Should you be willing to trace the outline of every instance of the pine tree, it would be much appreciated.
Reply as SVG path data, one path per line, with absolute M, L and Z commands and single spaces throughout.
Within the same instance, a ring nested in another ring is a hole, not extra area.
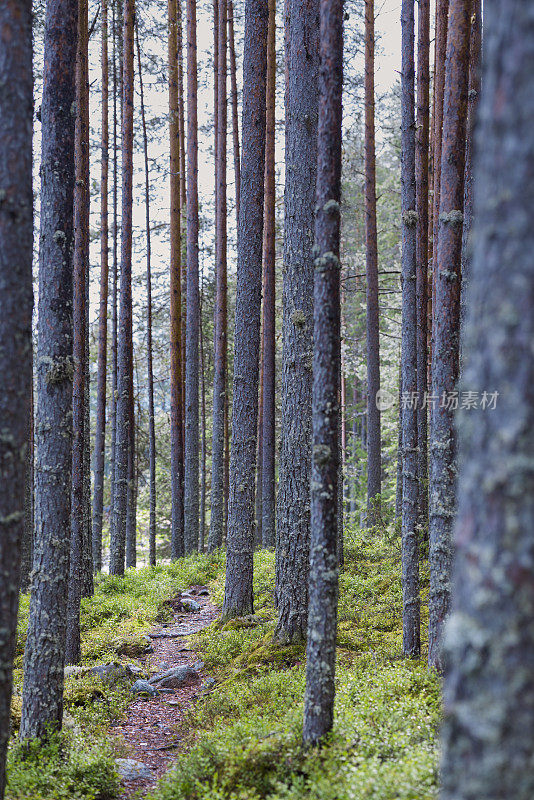
M 433 306 L 432 395 L 440 399 L 432 405 L 430 417 L 430 528 L 429 665 L 441 668 L 440 645 L 442 624 L 449 610 L 452 550 L 452 526 L 456 508 L 456 455 L 453 405 L 450 401 L 456 391 L 459 368 L 459 327 L 463 201 L 469 53 L 470 13 L 470 0 L 450 0 L 447 45 L 441 163 L 439 221 L 434 281 L 435 301 Z
M 242 616 L 253 612 L 253 597 L 252 588 L 254 528 L 254 494 L 258 399 L 262 247 L 265 143 L 266 52 L 268 21 L 267 0 L 246 0 L 243 78 L 244 87 L 240 209 L 238 236 L 237 277 L 232 424 L 232 445 L 230 467 L 230 488 L 228 522 L 226 576 L 223 618 Z
M 276 560 L 276 598 L 278 617 L 276 636 L 282 641 L 305 641 L 307 627 L 310 515 L 311 423 L 313 331 L 313 246 L 317 159 L 318 70 L 319 1 L 290 0 L 286 9 L 286 69 L 285 195 L 283 296 L 284 300 L 282 331 L 283 338 L 279 467 L 279 482 L 277 503 Z M 302 47 L 302 41 L 308 42 L 307 48 Z
M 4 33 L 0 58 L 0 145 L 3 149 L 0 164 L 0 183 L 2 198 L 0 205 L 0 356 L 3 386 L 0 396 L 0 417 L 2 421 L 2 435 L 0 441 L 0 462 L 2 466 L 2 480 L 0 484 L 0 614 L 2 621 L 0 628 L 0 798 L 4 798 L 5 778 L 5 761 L 10 729 L 13 661 L 15 649 L 19 595 L 19 574 L 22 542 L 24 534 L 31 405 L 32 357 L 32 249 L 33 233 L 32 156 L 33 82 L 32 69 L 32 24 L 31 1 L 0 6 L 0 30 Z
M 36 364 L 37 380 L 37 400 L 35 434 L 35 517 L 37 522 L 34 563 L 35 570 L 25 653 L 23 704 L 20 734 L 22 739 L 44 736 L 49 726 L 61 727 L 63 706 L 63 680 L 70 545 L 72 446 L 72 274 L 74 172 L 74 130 L 75 76 L 78 6 L 77 0 L 48 0 L 45 15 L 43 96 L 41 110 L 42 135 L 38 339 Z M 13 164 L 23 164 L 19 153 Z M 22 69 L 18 76 L 21 80 L 27 74 Z M 30 236 L 18 242 L 29 242 Z
M 305 745 L 316 745 L 332 728 L 333 723 L 338 584 L 338 522 L 340 344 L 340 259 L 341 140 L 343 68 L 343 0 L 320 0 L 320 41 L 317 204 L 315 235 L 313 396 L 313 452 L 312 457 L 309 610 L 306 669 L 306 685 L 303 736 Z
M 534 232 L 530 210 L 534 205 L 534 99 L 531 82 L 534 71 L 534 18 L 531 5 L 517 0 L 485 0 L 484 5 L 484 66 L 475 158 L 475 212 L 474 251 L 466 305 L 468 314 L 463 337 L 464 372 L 460 389 L 478 393 L 479 408 L 461 411 L 458 417 L 459 465 L 458 494 L 459 505 L 455 533 L 455 559 L 451 616 L 445 628 L 445 663 L 443 749 L 441 775 L 443 800 L 499 800 L 503 798 L 531 798 L 534 793 L 534 774 L 532 768 L 534 701 L 531 666 L 534 653 L 534 579 L 532 553 L 534 478 L 531 455 L 534 451 L 534 353 L 531 345 L 534 339 Z M 451 1 L 451 31 L 455 31 L 455 4 Z
M 240 192 L 240 150 L 238 116 L 238 105 L 237 72 L 235 46 L 234 20 L 233 7 L 233 0 L 227 0 L 228 6 L 228 38 L 230 67 L 231 89 L 232 117 L 233 153 L 234 165 L 235 187 L 236 216 L 237 224 L 239 220 Z

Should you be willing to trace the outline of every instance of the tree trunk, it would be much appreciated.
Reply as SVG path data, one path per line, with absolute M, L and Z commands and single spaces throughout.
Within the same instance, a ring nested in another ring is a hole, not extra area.
M 283 340 L 279 466 L 276 547 L 276 599 L 278 614 L 276 637 L 281 641 L 305 641 L 307 628 L 310 513 L 311 430 L 313 327 L 313 257 L 312 253 L 316 196 L 318 90 L 319 0 L 286 0 L 285 18 L 287 75 L 285 105 L 286 110 L 285 159 L 285 205 L 283 271 Z
M 464 347 L 465 370 L 461 388 L 478 394 L 479 408 L 462 411 L 458 421 L 460 456 L 458 519 L 456 525 L 452 612 L 445 632 L 445 721 L 443 730 L 442 793 L 443 800 L 493 800 L 534 797 L 534 773 L 532 769 L 534 701 L 532 666 L 534 655 L 534 574 L 531 554 L 534 519 L 534 473 L 531 466 L 534 449 L 534 297 L 534 231 L 530 211 L 534 206 L 534 98 L 531 87 L 534 70 L 534 20 L 531 4 L 515 0 L 486 0 L 484 7 L 484 71 L 475 159 L 475 226 L 473 262 L 468 291 Z M 452 2 L 451 30 L 456 16 Z
M 316 242 L 314 294 L 313 417 L 313 445 L 311 491 L 310 594 L 306 668 L 306 685 L 303 736 L 304 745 L 316 745 L 331 729 L 333 724 L 338 585 L 338 512 L 340 335 L 340 270 L 339 251 L 340 229 L 343 56 L 343 0 L 320 0 L 320 44 L 319 97 Z
M 199 255 L 198 158 L 197 89 L 197 45 L 196 22 L 196 0 L 187 0 L 187 143 L 187 298 L 186 302 L 187 312 L 185 374 L 185 473 L 184 477 L 185 493 L 184 506 L 185 528 L 185 553 L 190 554 L 198 549 L 199 533 Z
M 216 30 L 217 34 L 217 100 L 215 108 L 216 124 L 216 291 L 214 326 L 214 364 L 211 505 L 211 514 L 209 544 L 208 548 L 210 552 L 221 546 L 223 541 L 224 517 L 224 448 L 225 410 L 227 387 L 227 206 L 226 167 L 227 145 L 226 44 L 227 19 L 226 10 L 227 6 L 224 0 L 217 3 L 218 15 Z
M 150 203 L 150 194 L 148 148 L 148 142 L 145 112 L 141 57 L 138 29 L 136 21 L 136 38 L 138 69 L 140 89 L 140 102 L 143 137 L 143 143 L 145 178 L 146 248 L 146 258 L 147 264 L 146 273 L 147 311 L 147 384 L 148 406 L 149 448 L 149 526 L 148 530 L 149 544 L 149 565 L 156 566 L 156 449 L 155 426 L 153 362 L 152 329 L 152 287 L 151 254 Z
M 262 425 L 262 541 L 264 547 L 274 547 L 276 534 L 275 527 L 275 452 L 276 448 L 275 413 L 275 393 L 276 387 L 275 364 L 275 224 L 275 113 L 276 91 L 276 0 L 269 0 L 269 20 L 267 52 L 266 129 L 265 186 L 263 262 L 264 266 L 263 317 L 263 402 Z
M 43 96 L 41 110 L 42 133 L 38 345 L 36 364 L 38 397 L 35 428 L 36 532 L 33 587 L 25 655 L 23 704 L 20 734 L 22 739 L 44 736 L 49 726 L 61 727 L 63 707 L 63 680 L 70 544 L 72 445 L 72 274 L 74 172 L 74 129 L 75 77 L 78 0 L 48 0 L 45 14 Z M 18 70 L 17 98 L 24 85 L 31 94 L 31 64 Z M 11 168 L 28 166 L 28 157 L 23 147 L 17 147 L 17 157 L 3 162 Z M 28 189 L 25 213 L 11 219 L 31 220 L 31 200 L 27 181 L 18 183 Z M 17 253 L 20 257 L 32 243 L 29 234 L 17 241 Z M 9 108 L 20 112 L 23 103 L 18 101 Z M 17 375 L 22 376 L 24 360 L 19 359 Z M 15 260 L 10 260 L 10 274 L 15 275 Z M 10 337 L 10 341 L 22 344 L 21 337 Z M 0 14 L 4 15 L 10 8 L 4 5 Z M 10 485 L 10 498 L 16 496 Z M 10 120 L 7 112 L 1 119 Z
M 243 81 L 244 89 L 243 112 L 243 145 L 241 169 L 241 197 L 238 236 L 237 277 L 231 453 L 225 596 L 222 615 L 225 619 L 253 613 L 253 594 L 252 590 L 254 527 L 254 495 L 258 399 L 261 287 L 265 145 L 266 52 L 268 20 L 267 0 L 246 0 Z
M 231 96 L 232 108 L 233 153 L 234 163 L 235 189 L 236 215 L 237 224 L 239 224 L 240 190 L 240 145 L 239 140 L 238 107 L 237 72 L 236 62 L 235 43 L 233 6 L 233 0 L 227 0 L 228 18 L 229 54 L 230 62 Z
M 261 548 L 262 544 L 262 478 L 263 456 L 263 357 L 264 350 L 263 324 L 261 324 L 260 331 L 259 377 L 258 400 L 257 452 L 256 459 L 256 480 L 255 503 L 255 537 L 254 544 L 255 548 Z M 265 296 L 265 262 L 263 255 L 262 264 L 262 296 Z M 264 238 L 265 236 L 265 225 L 264 227 Z
M 30 386 L 30 408 L 29 431 L 27 454 L 27 467 L 25 501 L 24 530 L 21 545 L 20 581 L 20 591 L 24 593 L 30 591 L 33 564 L 35 520 L 34 511 L 34 412 L 33 369 L 33 341 L 31 350 L 32 364 Z
M 436 261 L 432 359 L 432 394 L 440 399 L 430 411 L 430 581 L 429 604 L 429 665 L 441 669 L 440 643 L 442 624 L 449 610 L 452 551 L 452 528 L 456 507 L 456 453 L 453 409 L 448 401 L 457 389 L 459 361 L 459 325 L 463 202 L 470 24 L 470 0 L 450 0 L 442 141 L 439 220 Z
M 200 315 L 199 338 L 200 364 L 201 416 L 201 451 L 200 474 L 200 517 L 199 540 L 199 551 L 204 553 L 205 547 L 206 525 L 206 394 L 204 340 L 203 339 L 203 318 L 202 314 L 203 300 L 203 287 L 202 285 L 200 297 Z
M 427 364 L 428 360 L 427 337 L 428 238 L 429 124 L 429 72 L 430 0 L 418 0 L 417 89 L 417 107 L 415 149 L 415 179 L 417 220 L 416 229 L 416 308 L 417 366 L 417 431 L 418 521 L 419 535 L 427 536 L 428 522 L 428 497 L 427 406 L 423 406 L 423 399 L 427 391 Z
M 132 194 L 133 168 L 133 112 L 134 90 L 133 60 L 134 52 L 134 0 L 125 0 L 123 34 L 123 74 L 122 89 L 123 95 L 122 124 L 122 192 L 120 309 L 117 368 L 116 453 L 115 476 L 115 522 L 112 532 L 110 552 L 110 574 L 124 574 L 128 494 L 128 455 L 131 443 L 130 434 L 130 386 L 132 327 Z
M 379 313 L 378 290 L 378 265 L 376 203 L 375 115 L 374 66 L 375 35 L 374 30 L 374 0 L 366 0 L 365 5 L 365 129 L 364 146 L 365 168 L 365 225 L 367 290 L 366 288 L 367 312 L 366 333 L 367 347 L 367 526 L 376 525 L 380 519 L 381 468 L 381 418 L 377 395 L 380 389 Z
M 415 164 L 414 69 L 414 0 L 403 0 L 401 15 L 402 41 L 401 107 L 401 149 L 402 153 L 401 174 L 402 238 L 402 349 L 401 358 L 402 380 L 402 482 L 402 582 L 403 604 L 403 652 L 405 656 L 418 657 L 420 653 L 420 614 L 418 536 L 418 494 L 417 402 L 411 402 L 411 398 L 417 397 L 417 329 L 416 280 L 416 235 L 418 223 L 416 208 Z M 410 403 L 403 403 L 408 396 Z
M 2 480 L 0 486 L 0 652 L 0 798 L 4 798 L 5 778 L 5 762 L 10 731 L 13 659 L 15 651 L 19 593 L 21 546 L 25 532 L 26 489 L 28 482 L 28 464 L 32 385 L 32 253 L 33 231 L 32 158 L 33 86 L 32 63 L 32 21 L 31 2 L 4 3 L 0 9 L 0 29 L 3 33 L 2 53 L 0 57 L 0 143 L 3 151 L 0 166 L 0 185 L 2 189 L 0 208 L 0 358 L 3 385 L 0 397 L 0 417 L 2 421 L 2 436 L 0 440 L 0 462 L 2 466 Z
M 169 113 L 170 167 L 170 294 L 171 404 L 171 491 L 172 513 L 171 538 L 171 559 L 177 559 L 184 555 L 183 445 L 183 401 L 182 330 L 181 317 L 182 313 L 181 256 L 181 207 L 180 184 L 180 159 L 177 32 L 178 28 L 178 12 L 176 0 L 169 0 L 168 5 Z
M 93 515 L 92 524 L 92 538 L 93 560 L 95 572 L 102 570 L 102 532 L 105 444 L 106 402 L 107 358 L 108 268 L 108 182 L 109 160 L 108 144 L 109 140 L 108 123 L 108 13 L 107 0 L 102 0 L 101 42 L 102 102 L 100 214 L 101 223 L 100 250 L 101 264 L 98 342 L 97 397 L 95 431 Z
M 128 429 L 129 433 L 128 450 L 128 472 L 127 495 L 126 534 L 126 548 L 125 555 L 127 568 L 136 566 L 136 546 L 137 532 L 136 527 L 137 487 L 136 428 L 134 384 L 134 362 L 133 343 L 131 339 L 129 348 L 130 352 L 129 387 L 128 386 L 129 414 Z

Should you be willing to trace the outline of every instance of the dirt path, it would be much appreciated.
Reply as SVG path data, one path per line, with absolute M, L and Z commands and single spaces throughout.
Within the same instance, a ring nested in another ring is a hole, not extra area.
M 143 797 L 172 764 L 180 750 L 180 740 L 176 733 L 177 724 L 197 698 L 200 689 L 207 677 L 195 651 L 189 648 L 194 645 L 194 640 L 188 644 L 187 639 L 210 625 L 220 612 L 211 602 L 206 586 L 193 586 L 169 602 L 173 610 L 173 622 L 157 626 L 150 634 L 154 652 L 138 659 L 145 673 L 156 669 L 159 674 L 174 667 L 185 666 L 193 667 L 199 675 L 180 688 L 171 690 L 149 699 L 137 699 L 129 706 L 127 719 L 112 728 L 112 733 L 125 741 L 129 757 L 145 766 L 146 777 L 140 777 L 133 780 L 123 780 L 122 798 Z M 188 598 L 199 604 L 200 611 L 182 611 L 182 599 L 187 606 Z

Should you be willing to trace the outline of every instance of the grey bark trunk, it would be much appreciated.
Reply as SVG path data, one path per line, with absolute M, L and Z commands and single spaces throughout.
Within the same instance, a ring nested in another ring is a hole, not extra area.
M 5 778 L 5 761 L 10 730 L 13 660 L 15 649 L 19 594 L 19 573 L 22 541 L 24 536 L 29 444 L 32 386 L 32 254 L 33 232 L 32 155 L 33 88 L 32 61 L 32 24 L 31 1 L 4 4 L 0 8 L 0 29 L 4 34 L 0 58 L 0 140 L 2 151 L 0 167 L 0 362 L 3 386 L 0 396 L 0 416 L 2 428 L 0 439 L 0 462 L 2 469 L 0 488 L 0 666 L 0 798 L 4 798 Z
M 286 0 L 286 130 L 285 159 L 286 165 L 283 273 L 283 339 L 279 465 L 279 483 L 277 503 L 276 562 L 276 599 L 278 614 L 276 637 L 282 641 L 305 641 L 307 628 L 310 514 L 311 424 L 313 335 L 313 254 L 317 153 L 319 0 Z
M 531 4 L 518 0 L 484 0 L 484 65 L 475 158 L 475 226 L 473 232 L 474 253 L 467 297 L 468 316 L 466 320 L 463 349 L 465 364 L 461 390 L 478 392 L 479 408 L 461 411 L 457 422 L 460 459 L 452 612 L 445 628 L 445 667 L 442 773 L 442 800 L 500 800 L 505 797 L 526 800 L 534 795 L 533 749 L 534 689 L 532 667 L 534 656 L 534 572 L 531 554 L 534 522 L 534 472 L 531 465 L 534 448 L 534 260 L 534 230 L 529 209 L 534 208 L 534 96 L 531 88 L 534 71 L 534 18 Z M 483 393 L 498 392 L 495 410 L 481 405 Z
M 33 587 L 25 657 L 23 704 L 20 734 L 22 738 L 43 736 L 49 726 L 61 727 L 63 704 L 63 676 L 70 546 L 72 443 L 72 258 L 73 236 L 74 146 L 75 74 L 78 0 L 49 0 L 46 7 L 44 45 L 45 66 L 41 115 L 42 133 L 38 343 L 36 364 L 37 382 L 36 428 L 35 432 L 36 532 Z M 20 151 L 14 162 L 21 163 Z M 30 241 L 30 236 L 18 243 Z

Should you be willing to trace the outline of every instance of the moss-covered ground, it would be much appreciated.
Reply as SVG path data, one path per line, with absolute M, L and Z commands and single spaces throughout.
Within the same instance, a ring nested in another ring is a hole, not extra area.
M 255 555 L 255 616 L 222 626 L 217 622 L 192 639 L 216 684 L 181 721 L 179 732 L 186 751 L 152 794 L 150 800 L 296 800 L 305 797 L 329 800 L 428 800 L 437 796 L 437 730 L 440 712 L 438 679 L 421 663 L 407 661 L 401 657 L 401 621 L 400 552 L 396 536 L 347 531 L 344 570 L 341 575 L 335 724 L 333 733 L 320 751 L 303 751 L 300 742 L 305 666 L 304 648 L 274 645 L 274 553 L 265 550 Z M 125 713 L 129 695 L 128 687 L 111 689 L 91 675 L 69 677 L 66 686 L 67 731 L 44 747 L 34 746 L 28 754 L 13 744 L 9 759 L 7 798 L 106 800 L 118 797 L 118 783 L 113 760 L 119 754 L 105 735 L 110 722 Z M 224 555 L 194 556 L 179 563 L 128 573 L 123 579 L 99 577 L 94 598 L 82 601 L 83 664 L 89 666 L 114 660 L 124 664 L 135 660 L 123 653 L 133 652 L 151 626 L 167 614 L 165 600 L 192 584 L 209 583 L 213 601 L 221 602 L 224 585 Z M 22 601 L 15 689 L 20 692 L 22 655 L 27 617 L 27 598 Z M 16 728 L 20 697 L 15 694 L 13 723 Z

